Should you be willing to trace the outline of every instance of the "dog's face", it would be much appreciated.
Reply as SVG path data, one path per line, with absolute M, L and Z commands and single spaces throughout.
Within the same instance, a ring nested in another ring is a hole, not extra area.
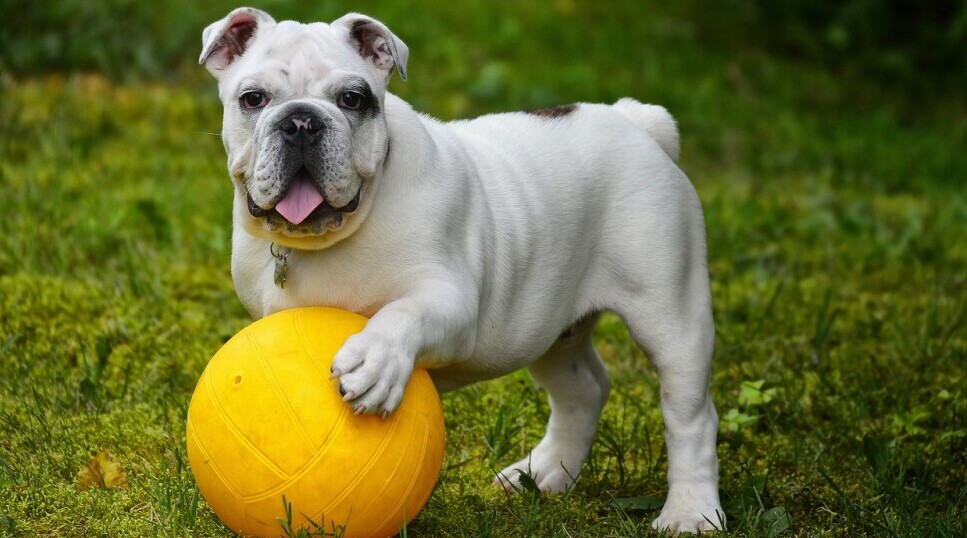
M 238 8 L 203 31 L 203 50 L 200 60 L 217 79 L 224 112 L 222 138 L 228 155 L 228 167 L 236 189 L 236 218 L 250 233 L 297 249 L 323 249 L 357 230 L 368 212 L 377 177 L 389 145 L 383 110 L 386 85 L 394 68 L 404 79 L 408 48 L 381 23 L 363 15 L 349 14 L 331 23 L 302 24 L 291 21 L 275 22 L 268 14 L 252 8 Z

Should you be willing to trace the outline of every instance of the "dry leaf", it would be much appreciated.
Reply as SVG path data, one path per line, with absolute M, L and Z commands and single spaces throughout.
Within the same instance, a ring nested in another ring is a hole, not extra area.
M 103 489 L 114 488 L 126 489 L 128 485 L 121 467 L 106 450 L 102 449 L 97 455 L 91 458 L 89 462 L 80 469 L 76 476 L 76 489 L 83 491 L 95 486 Z

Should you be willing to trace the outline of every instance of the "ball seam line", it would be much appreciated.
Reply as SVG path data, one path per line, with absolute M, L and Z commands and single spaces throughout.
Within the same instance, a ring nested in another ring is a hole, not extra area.
M 397 419 L 392 422 L 392 429 L 386 432 L 378 447 L 373 452 L 363 468 L 359 469 L 356 474 L 330 502 L 328 506 L 325 506 L 321 513 L 331 512 L 333 506 L 338 506 L 350 493 L 370 470 L 380 458 L 393 438 L 401 421 Z
M 318 358 L 321 354 L 317 352 L 309 338 L 306 337 L 306 333 L 304 329 L 304 316 L 301 314 L 306 310 L 301 308 L 291 310 L 294 320 L 295 331 L 299 340 L 308 354 L 310 361 L 319 371 L 323 379 L 328 379 L 328 374 L 325 368 L 319 363 Z M 345 413 L 341 413 L 336 423 L 329 431 L 326 437 L 317 447 L 317 451 L 322 451 L 324 447 L 328 447 L 337 433 L 340 431 L 340 427 L 345 418 Z M 332 388 L 336 391 L 335 383 L 330 381 Z
M 268 468 L 279 476 L 284 482 L 290 479 L 289 475 L 281 469 L 248 439 L 243 434 L 242 430 L 236 425 L 222 408 L 221 403 L 213 397 L 212 399 L 213 407 L 234 436 L 262 463 Z M 210 376 L 207 376 L 207 387 L 210 393 L 215 394 Z
M 303 475 L 312 470 L 316 463 L 326 455 L 329 447 L 337 438 L 349 414 L 350 408 L 341 404 L 341 411 L 334 422 L 327 437 L 314 454 L 303 466 L 299 468 L 283 483 L 268 490 L 239 498 L 246 502 L 258 502 L 279 494 L 291 483 L 300 480 Z M 297 320 L 301 320 L 300 311 L 305 310 L 300 308 L 284 311 L 291 315 Z M 311 350 L 311 346 L 304 342 L 307 348 Z M 300 333 L 300 338 L 306 339 L 304 335 Z M 298 331 L 299 323 L 295 323 Z
M 191 421 L 188 421 L 188 435 L 194 438 L 196 444 L 204 459 L 204 461 L 212 470 L 222 483 L 236 499 L 241 496 L 236 489 L 230 482 L 215 462 L 211 455 Z
M 269 366 L 268 362 L 254 335 L 251 332 L 248 336 L 254 350 L 258 359 L 259 364 L 265 374 L 267 380 L 281 403 L 283 408 L 296 429 L 313 450 L 318 450 L 318 446 L 313 441 L 293 408 L 291 403 L 282 389 Z
M 331 372 L 327 372 L 325 368 L 320 364 L 317 358 L 320 354 L 314 349 L 314 347 L 306 337 L 304 329 L 304 316 L 301 315 L 301 309 L 294 309 L 293 313 L 295 320 L 294 326 L 301 343 L 309 353 L 309 356 L 312 363 L 320 372 L 321 376 L 324 378 L 329 378 Z
M 405 506 L 412 492 L 415 485 L 423 470 L 424 464 L 426 458 L 429 433 L 429 429 L 427 424 L 423 421 L 423 433 L 421 446 L 419 451 L 420 459 L 415 467 L 416 471 L 412 473 L 412 477 L 408 484 L 402 499 L 380 524 L 378 528 L 383 528 L 388 525 L 395 515 L 400 512 L 400 509 Z M 432 488 L 429 493 L 432 494 Z M 403 526 L 407 523 L 404 521 Z
M 301 467 L 290 477 L 286 479 L 285 483 L 281 484 L 263 492 L 239 498 L 247 502 L 257 502 L 271 497 L 280 493 L 289 485 L 293 482 L 297 482 L 306 473 L 313 469 L 316 463 L 325 457 L 327 452 L 328 447 L 331 442 L 327 442 Z M 341 413 L 331 429 L 335 432 L 341 430 L 346 417 L 348 416 L 348 406 L 346 406 L 346 410 Z M 330 437 L 332 440 L 335 436 Z

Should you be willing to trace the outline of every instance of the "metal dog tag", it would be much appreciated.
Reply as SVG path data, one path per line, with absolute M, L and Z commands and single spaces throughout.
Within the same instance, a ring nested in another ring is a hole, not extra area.
M 287 258 L 291 251 L 290 249 L 283 247 L 278 249 L 276 253 L 274 242 L 270 246 L 270 254 L 275 258 L 274 281 L 276 285 L 283 289 L 287 278 Z

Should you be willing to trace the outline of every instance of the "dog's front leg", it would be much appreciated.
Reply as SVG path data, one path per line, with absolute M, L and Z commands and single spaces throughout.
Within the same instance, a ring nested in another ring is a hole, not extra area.
M 339 390 L 345 401 L 350 403 L 357 413 L 378 413 L 385 417 L 394 411 L 402 401 L 403 393 L 418 359 L 424 357 L 432 360 L 458 356 L 467 352 L 473 341 L 472 335 L 477 308 L 471 296 L 460 291 L 460 287 L 445 281 L 436 280 L 422 283 L 412 292 L 383 306 L 369 321 L 363 331 L 349 338 L 333 359 L 332 376 L 340 380 Z

